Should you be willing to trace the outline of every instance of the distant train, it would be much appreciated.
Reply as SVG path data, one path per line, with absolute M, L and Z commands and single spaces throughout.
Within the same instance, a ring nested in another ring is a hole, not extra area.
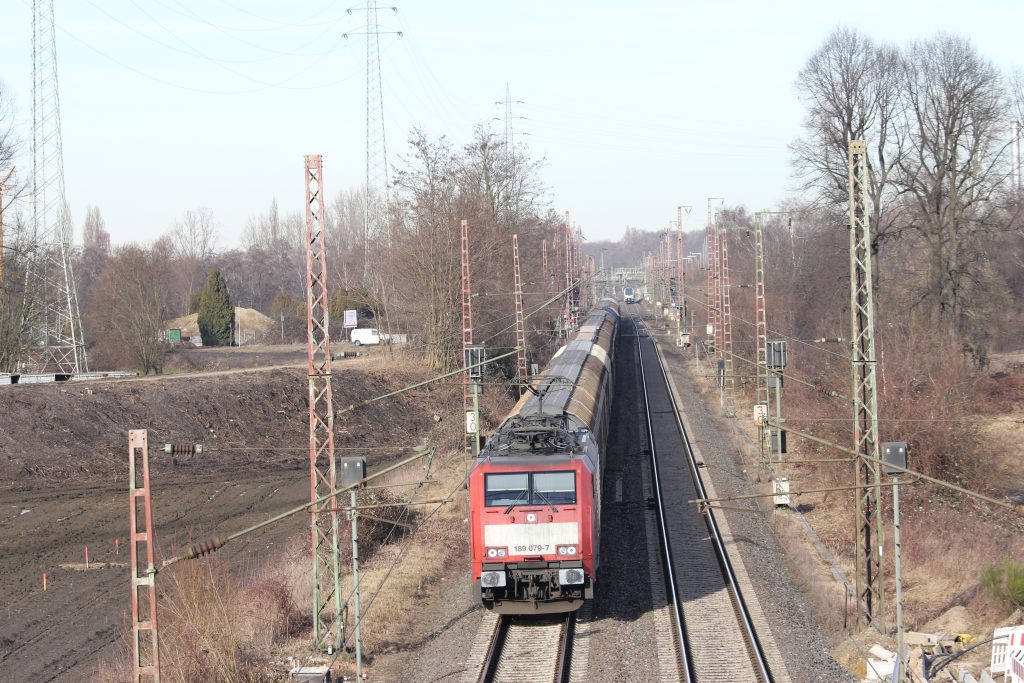
M 575 338 L 561 348 L 481 451 L 469 475 L 472 576 L 474 591 L 484 607 L 506 615 L 565 612 L 579 609 L 585 600 L 593 598 L 599 559 L 601 473 L 607 439 L 613 390 L 613 361 L 620 320 L 619 303 L 605 298 L 588 315 Z
M 636 303 L 639 299 L 636 290 L 632 287 L 625 287 L 623 290 L 623 303 Z

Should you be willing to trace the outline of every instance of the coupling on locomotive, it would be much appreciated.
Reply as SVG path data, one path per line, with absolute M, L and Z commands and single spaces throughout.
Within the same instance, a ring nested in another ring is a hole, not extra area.
M 482 449 L 474 463 L 469 479 L 473 590 L 487 608 L 507 615 L 574 611 L 594 595 L 599 556 L 601 472 L 609 424 L 613 384 L 612 362 L 620 319 L 618 302 L 603 299 L 589 314 L 575 337 L 561 348 Z

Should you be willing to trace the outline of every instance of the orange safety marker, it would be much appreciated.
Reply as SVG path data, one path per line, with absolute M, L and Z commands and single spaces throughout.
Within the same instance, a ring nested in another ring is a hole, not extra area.
M 43 591 L 46 592 L 47 588 L 47 575 L 44 571 L 42 574 L 42 581 Z

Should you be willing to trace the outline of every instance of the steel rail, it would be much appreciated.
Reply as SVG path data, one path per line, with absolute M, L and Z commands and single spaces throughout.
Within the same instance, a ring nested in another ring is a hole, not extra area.
M 511 619 L 506 616 L 501 616 L 498 620 L 487 653 L 481 673 L 480 679 L 481 683 L 490 683 L 495 677 L 504 647 Z
M 774 683 L 774 678 L 771 673 L 763 647 L 753 625 L 749 609 L 743 597 L 719 528 L 713 510 L 708 509 L 704 516 L 713 540 L 721 569 L 737 608 L 737 612 L 748 640 L 749 649 L 755 664 L 764 681 Z M 702 498 L 707 498 L 707 492 L 699 472 L 694 452 L 670 387 L 664 361 L 660 351 L 655 344 L 655 354 L 664 381 L 669 389 L 668 396 L 680 435 L 685 448 L 690 472 L 697 490 Z M 641 351 L 641 375 L 644 380 L 645 401 L 646 405 L 646 376 L 643 370 Z
M 499 669 L 506 656 L 515 656 L 520 653 L 506 651 L 509 631 L 514 628 L 513 616 L 503 615 L 497 621 L 480 674 L 480 683 L 492 683 L 499 679 Z M 555 683 L 568 683 L 571 675 L 572 651 L 576 613 L 571 611 L 562 617 L 555 660 L 552 667 L 553 676 L 551 680 Z
M 573 643 L 575 630 L 576 612 L 572 611 L 567 614 L 566 621 L 562 630 L 558 661 L 555 678 L 555 683 L 569 683 L 571 674 Z
M 639 332 L 639 326 L 635 316 L 629 315 L 634 325 L 640 370 L 641 387 L 648 431 L 650 463 L 661 539 L 661 550 L 664 557 L 666 577 L 676 624 L 676 633 L 678 640 L 678 650 L 685 678 L 688 683 L 697 680 L 689 654 L 690 648 L 688 641 L 682 606 L 676 581 L 673 558 L 665 514 L 665 508 L 657 462 L 653 427 L 647 390 L 646 375 L 643 366 L 642 338 Z

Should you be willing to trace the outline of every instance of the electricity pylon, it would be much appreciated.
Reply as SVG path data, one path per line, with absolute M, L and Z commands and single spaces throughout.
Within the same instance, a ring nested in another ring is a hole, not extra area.
M 364 11 L 366 15 L 366 31 L 361 33 L 344 33 L 344 38 L 354 35 L 364 35 L 366 39 L 366 139 L 365 184 L 363 201 L 364 215 L 363 238 L 363 251 L 364 261 L 363 276 L 364 282 L 369 279 L 370 259 L 370 240 L 383 237 L 389 245 L 391 239 L 388 212 L 389 192 L 384 111 L 381 78 L 379 36 L 384 35 L 404 36 L 401 31 L 383 31 L 379 29 L 377 0 L 368 0 L 367 5 L 346 9 L 350 16 L 355 11 Z M 396 14 L 399 8 L 392 6 L 387 8 Z
M 88 371 L 84 340 L 71 258 L 72 230 L 66 198 L 63 162 L 53 0 L 34 0 L 33 5 L 33 47 L 32 60 L 33 84 L 31 157 L 32 161 L 32 235 L 26 281 L 25 296 L 29 298 L 27 320 L 31 335 L 25 365 L 33 371 L 75 374 Z
M 857 490 L 856 509 L 856 534 L 859 540 L 856 558 L 856 588 L 866 621 L 885 633 L 885 599 L 881 575 L 882 516 L 880 502 L 880 482 L 876 370 L 874 337 L 871 242 L 868 208 L 866 170 L 867 162 L 865 142 L 861 140 L 850 140 L 848 147 L 850 254 L 852 366 L 855 450 L 861 455 L 855 463 Z

